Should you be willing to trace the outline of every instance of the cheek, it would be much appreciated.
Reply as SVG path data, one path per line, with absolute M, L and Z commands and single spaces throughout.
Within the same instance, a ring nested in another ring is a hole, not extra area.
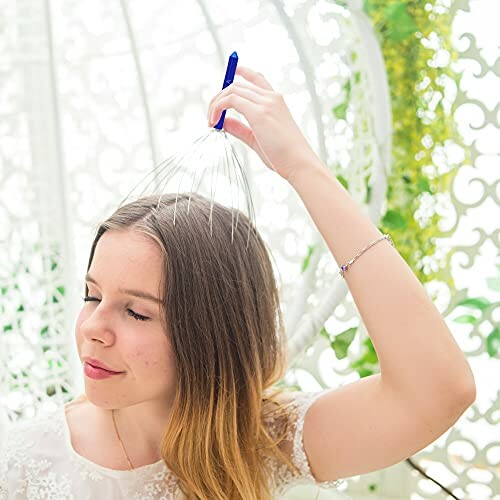
M 76 321 L 75 326 L 75 335 L 77 347 L 79 352 L 80 352 L 80 346 L 83 339 L 82 337 L 81 330 L 81 325 L 85 320 L 88 314 L 82 309 L 79 314 Z
M 166 338 L 155 342 L 147 342 L 135 343 L 130 350 L 130 354 L 135 371 L 140 373 L 147 377 L 156 376 L 164 377 L 172 374 L 174 369 L 173 356 Z

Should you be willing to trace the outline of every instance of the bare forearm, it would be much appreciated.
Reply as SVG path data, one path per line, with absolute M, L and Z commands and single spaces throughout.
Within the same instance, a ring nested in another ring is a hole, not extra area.
M 419 399 L 439 392 L 445 394 L 450 391 L 452 397 L 473 398 L 475 389 L 473 375 L 464 355 L 455 341 L 444 320 L 434 305 L 420 282 L 396 249 L 386 240 L 382 240 L 361 255 L 346 272 L 344 277 L 378 355 L 381 371 L 381 381 L 400 393 Z M 329 173 L 318 158 L 314 158 L 309 167 L 296 172 L 289 182 L 299 195 L 339 266 L 345 263 L 372 241 L 383 235 L 361 210 L 349 194 L 333 175 Z

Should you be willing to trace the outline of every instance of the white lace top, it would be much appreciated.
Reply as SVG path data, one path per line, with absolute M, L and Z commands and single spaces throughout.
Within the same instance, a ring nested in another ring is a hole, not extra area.
M 51 413 L 36 419 L 11 424 L 4 442 L 0 444 L 0 500 L 42 500 L 82 500 L 102 498 L 109 500 L 127 499 L 134 500 L 171 500 L 183 498 L 175 477 L 161 460 L 155 463 L 130 470 L 113 470 L 94 463 L 79 454 L 73 449 L 64 409 L 62 405 Z M 288 438 L 293 444 L 293 461 L 300 471 L 299 475 L 286 465 L 268 461 L 274 481 L 274 494 L 283 494 L 289 487 L 304 483 L 313 483 L 323 488 L 337 487 L 344 479 L 328 482 L 317 482 L 312 475 L 303 446 L 302 433 L 305 413 L 315 399 L 326 391 L 320 392 L 294 392 L 289 415 L 292 420 Z M 273 421 L 269 420 L 269 433 L 273 433 Z

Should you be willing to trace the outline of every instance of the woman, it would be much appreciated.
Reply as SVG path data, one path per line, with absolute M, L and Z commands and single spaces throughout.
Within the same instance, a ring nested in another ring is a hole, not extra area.
M 215 125 L 224 109 L 233 108 L 245 116 L 250 126 L 226 116 L 224 129 L 254 149 L 266 165 L 288 181 L 301 198 L 337 262 L 350 264 L 341 270 L 376 348 L 382 372 L 336 389 L 319 393 L 281 392 L 275 385 L 286 371 L 285 340 L 277 290 L 268 253 L 258 233 L 246 248 L 248 219 L 241 214 L 234 240 L 231 244 L 231 210 L 214 205 L 212 237 L 207 224 L 208 200 L 195 194 L 186 213 L 187 196 L 178 200 L 176 226 L 172 225 L 175 196 L 151 196 L 120 208 L 99 227 L 90 254 L 83 307 L 76 323 L 76 342 L 85 373 L 85 394 L 44 420 L 19 424 L 10 432 L 0 459 L 0 486 L 8 498 L 165 498 L 262 500 L 302 480 L 335 487 L 345 478 L 387 467 L 421 450 L 447 430 L 475 399 L 474 379 L 466 359 L 418 280 L 402 259 L 319 160 L 293 120 L 283 99 L 260 74 L 239 65 L 236 72 L 244 79 L 225 88 L 211 101 L 208 112 L 209 125 Z

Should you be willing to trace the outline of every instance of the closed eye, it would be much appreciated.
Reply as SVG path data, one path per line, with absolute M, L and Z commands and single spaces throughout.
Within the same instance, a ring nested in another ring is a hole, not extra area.
M 136 313 L 133 310 L 128 308 L 127 310 L 128 314 L 136 320 L 141 321 L 146 321 L 152 319 Z M 87 297 L 83 297 L 84 302 L 99 301 L 99 299 L 89 296 L 85 296 Z
M 135 319 L 141 321 L 146 321 L 150 319 L 151 318 L 146 317 L 136 313 L 132 310 L 131 309 L 127 309 L 127 311 L 131 317 L 132 316 Z

